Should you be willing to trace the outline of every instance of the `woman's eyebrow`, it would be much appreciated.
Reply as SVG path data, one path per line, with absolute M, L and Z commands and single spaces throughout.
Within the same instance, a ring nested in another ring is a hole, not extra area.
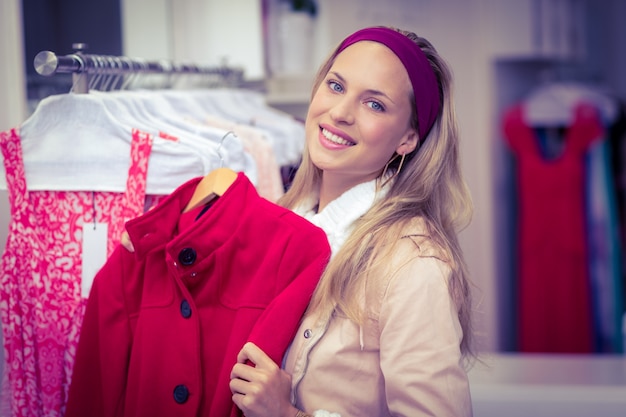
M 366 89 L 365 92 L 372 95 L 384 97 L 390 101 L 395 104 L 395 102 L 393 99 L 383 92 L 378 90 L 372 89 Z M 338 73 L 335 71 L 330 71 L 329 74 L 331 74 L 344 84 L 346 84 L 347 83 L 345 79 Z

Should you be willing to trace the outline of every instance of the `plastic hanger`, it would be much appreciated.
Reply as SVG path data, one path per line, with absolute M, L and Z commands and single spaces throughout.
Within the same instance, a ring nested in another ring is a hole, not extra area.
M 617 103 L 614 98 L 600 88 L 578 82 L 553 81 L 545 83 L 533 90 L 524 101 L 525 120 L 532 126 L 570 126 L 573 122 L 576 106 L 584 102 L 592 105 L 597 109 L 605 123 L 612 124 L 617 117 Z
M 213 170 L 204 177 L 197 185 L 192 196 L 184 210 L 185 213 L 199 206 L 205 205 L 214 199 L 222 196 L 237 179 L 238 174 L 230 168 L 221 166 Z M 220 143 L 220 147 L 226 138 L 230 135 L 235 135 L 231 130 L 225 134 Z M 223 164 L 223 158 L 218 147 L 217 152 L 220 157 L 221 164 Z

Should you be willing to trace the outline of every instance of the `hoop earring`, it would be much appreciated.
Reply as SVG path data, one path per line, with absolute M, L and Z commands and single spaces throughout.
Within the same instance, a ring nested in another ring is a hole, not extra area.
M 391 176 L 380 185 L 380 188 L 382 188 L 388 183 L 396 177 L 399 173 L 403 165 L 403 163 L 405 159 L 406 154 L 404 153 L 402 154 L 396 154 L 388 161 L 383 170 L 383 172 L 380 178 L 383 179 L 386 175 L 389 166 L 392 162 L 396 160 L 398 156 L 401 156 L 401 159 L 397 169 L 395 171 Z

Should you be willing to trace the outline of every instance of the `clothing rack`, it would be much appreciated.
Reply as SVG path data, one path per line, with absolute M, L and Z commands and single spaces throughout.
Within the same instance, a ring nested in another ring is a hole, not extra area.
M 170 76 L 181 75 L 196 75 L 201 76 L 211 83 L 228 87 L 237 87 L 243 84 L 243 70 L 225 65 L 208 67 L 190 64 L 178 64 L 168 60 L 152 61 L 122 56 L 87 54 L 83 52 L 86 48 L 85 44 L 74 44 L 75 53 L 66 55 L 58 55 L 51 51 L 41 51 L 34 57 L 34 66 L 37 73 L 44 76 L 49 76 L 61 73 L 72 73 L 74 84 L 71 91 L 78 93 L 87 93 L 94 84 L 95 77 L 110 76 L 105 86 L 111 87 L 114 77 L 116 82 L 125 81 L 124 86 L 128 85 L 129 77 L 123 80 L 123 76 L 146 74 L 154 74 Z

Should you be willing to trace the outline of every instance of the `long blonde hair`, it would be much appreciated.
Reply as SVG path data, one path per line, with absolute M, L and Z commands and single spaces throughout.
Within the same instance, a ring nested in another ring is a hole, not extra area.
M 465 355 L 472 355 L 471 295 L 467 269 L 457 236 L 458 232 L 468 225 L 472 212 L 471 196 L 461 174 L 459 158 L 458 129 L 451 88 L 451 70 L 429 41 L 411 32 L 395 29 L 416 43 L 424 52 L 434 71 L 439 84 L 441 111 L 434 125 L 426 138 L 421 138 L 415 151 L 407 155 L 401 169 L 397 171 L 400 157 L 390 163 L 388 169 L 395 173 L 395 177 L 385 197 L 372 206 L 365 215 L 355 222 L 351 235 L 329 263 L 311 300 L 310 311 L 321 311 L 329 314 L 336 308 L 358 323 L 363 320 L 363 313 L 359 298 L 359 291 L 368 272 L 383 255 L 391 252 L 394 243 L 402 238 L 402 230 L 417 218 L 422 218 L 430 238 L 445 253 L 452 270 L 449 286 L 450 295 L 456 304 L 463 335 L 461 350 Z M 282 205 L 292 210 L 320 189 L 321 171 L 313 164 L 305 146 L 301 163 L 289 190 L 278 202 Z M 336 48 L 318 71 L 313 87 L 312 97 L 330 69 L 338 53 Z M 413 107 L 412 127 L 417 131 L 417 116 Z

